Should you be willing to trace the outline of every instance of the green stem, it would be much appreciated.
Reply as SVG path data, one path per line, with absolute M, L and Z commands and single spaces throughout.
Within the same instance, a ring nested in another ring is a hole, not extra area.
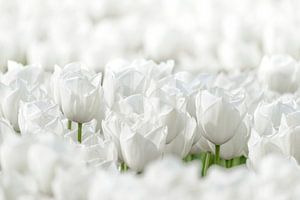
M 68 120 L 68 125 L 67 125 L 69 130 L 73 129 L 72 128 L 72 121 L 70 120 Z
M 215 164 L 219 165 L 220 163 L 220 145 L 215 145 Z
M 234 158 L 233 157 L 232 165 L 233 167 L 236 166 L 240 165 L 240 158 L 238 157 Z
M 120 171 L 123 172 L 124 172 L 128 171 L 128 167 L 126 163 L 124 162 L 122 162 L 120 167 Z
M 247 159 L 245 156 L 240 156 L 240 164 L 245 164 Z
M 202 171 L 201 173 L 203 177 L 206 176 L 208 168 L 209 168 L 210 158 L 211 154 L 210 152 L 206 152 L 204 156 L 204 162 L 202 162 Z
M 82 123 L 78 123 L 78 142 L 81 143 L 82 141 Z
M 230 168 L 230 160 L 226 160 L 225 162 L 226 168 Z
M 229 160 L 229 167 L 231 168 L 233 165 L 233 158 Z
M 185 162 L 189 162 L 192 161 L 192 154 L 190 154 L 185 157 Z

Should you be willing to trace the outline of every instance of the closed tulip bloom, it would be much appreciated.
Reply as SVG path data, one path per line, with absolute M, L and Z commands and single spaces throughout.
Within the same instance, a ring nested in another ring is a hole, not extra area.
M 149 86 L 152 80 L 159 80 L 168 75 L 172 72 L 174 65 L 174 61 L 169 61 L 165 63 L 156 64 L 156 63 L 152 61 L 142 60 L 137 60 L 129 64 L 125 62 L 120 63 L 112 62 L 107 65 L 103 82 L 104 99 L 108 107 L 111 108 L 122 98 L 137 94 L 144 94 Z
M 197 119 L 199 124 L 203 129 L 203 136 L 211 142 L 216 145 L 221 145 L 225 143 L 231 139 L 235 134 L 243 120 L 246 112 L 244 102 L 244 98 L 242 93 L 235 93 L 224 90 L 220 88 L 213 88 L 215 89 L 200 91 L 197 96 L 196 99 Z
M 106 167 L 107 164 L 116 164 L 117 162 L 118 156 L 118 152 L 116 146 L 113 141 L 109 140 L 105 140 L 101 138 L 99 132 L 95 132 L 97 133 L 89 133 L 89 136 L 83 140 L 80 146 L 83 151 L 84 155 L 84 158 L 87 164 L 91 166 L 102 167 Z
M 227 142 L 221 146 L 220 155 L 220 157 L 227 160 L 244 155 L 247 153 L 247 147 L 248 141 L 250 134 L 250 119 L 247 117 L 240 125 L 237 130 L 236 133 L 233 138 L 232 138 Z
M 0 149 L 2 144 L 7 138 L 12 137 L 15 135 L 15 132 L 13 128 L 9 123 L 7 120 L 0 118 Z
M 51 85 L 50 90 L 50 94 L 52 97 L 55 103 L 57 103 L 61 109 L 61 102 L 60 89 L 60 85 L 59 81 L 61 73 L 62 73 L 62 69 L 57 65 L 54 66 L 54 71 L 51 76 L 50 79 Z
M 124 123 L 122 130 L 120 138 L 120 142 L 122 151 L 123 158 L 127 165 L 132 169 L 139 172 L 143 170 L 144 168 L 149 162 L 158 158 L 162 155 L 163 151 L 166 141 L 167 128 L 163 127 L 155 128 L 149 132 L 141 127 L 138 129 L 134 130 L 126 125 Z
M 300 142 L 300 111 L 295 111 L 297 112 L 290 113 L 282 116 L 281 124 L 277 133 L 274 137 L 276 142 L 281 148 L 286 156 L 292 156 L 296 159 L 299 164 L 300 162 L 300 150 L 298 145 Z
M 8 71 L 4 74 L 2 78 L 2 82 L 7 85 L 13 84 L 12 83 L 17 80 L 21 80 L 24 81 L 29 89 L 32 89 L 37 86 L 42 84 L 45 80 L 45 76 L 44 71 L 41 66 L 35 65 L 29 65 L 25 66 L 19 63 L 12 61 L 8 61 Z
M 110 112 L 102 122 L 102 127 L 104 138 L 113 142 L 117 149 L 118 153 L 118 159 L 122 161 L 123 159 L 120 145 L 120 141 L 121 125 L 123 120 L 117 114 L 113 113 Z
M 94 117 L 99 108 L 100 97 L 101 91 L 101 73 L 95 74 L 82 68 L 79 64 L 75 63 L 71 63 L 63 68 L 59 78 L 59 92 L 62 110 L 64 114 L 68 119 L 78 123 L 85 123 L 91 121 Z
M 258 134 L 263 135 L 268 135 L 273 134 L 276 129 L 277 131 L 281 123 L 281 120 L 282 116 L 296 111 L 296 109 L 293 102 L 287 103 L 289 102 L 284 102 L 281 100 L 276 100 L 276 101 L 269 103 L 265 102 L 261 102 L 256 109 L 253 116 L 254 126 L 255 129 Z
M 62 136 L 65 132 L 64 126 L 62 122 L 62 114 L 58 106 L 54 103 L 49 100 L 40 100 L 24 103 L 20 107 L 18 119 L 21 134 L 27 135 L 30 134 L 38 134 L 47 132 Z
M 185 123 L 186 124 L 184 129 L 180 131 L 180 132 L 170 143 L 166 145 L 165 149 L 165 153 L 169 154 L 173 154 L 178 156 L 181 158 L 183 158 L 188 155 L 188 154 L 191 150 L 192 147 L 194 143 L 194 138 L 196 135 L 196 128 L 197 124 L 195 119 L 186 114 L 186 117 L 184 118 L 183 119 Z
M 299 65 L 296 60 L 295 61 L 292 57 L 285 55 L 276 55 L 272 56 L 265 56 L 262 60 L 261 65 L 260 63 L 259 76 L 260 80 L 266 84 L 270 90 L 277 91 L 275 92 L 282 93 L 291 93 L 295 92 L 298 88 L 300 83 L 300 69 Z
M 174 138 L 175 140 L 176 136 L 185 131 L 185 129 L 189 128 L 190 124 L 186 121 L 192 120 L 193 122 L 194 118 L 192 118 L 185 112 L 180 111 L 175 108 L 168 105 L 161 105 L 156 109 L 152 111 L 159 113 L 156 119 L 153 116 L 153 120 L 157 121 L 156 123 L 160 124 L 161 126 L 165 126 L 168 128 L 168 132 L 166 140 L 167 143 L 170 143 Z M 194 139 L 192 142 L 194 143 Z
M 284 155 L 284 153 L 282 149 L 276 142 L 276 136 L 274 135 L 267 135 L 263 136 L 259 135 L 256 131 L 252 129 L 248 144 L 249 153 L 248 154 L 248 159 L 247 164 L 251 167 L 255 169 L 263 159 L 263 158 L 267 156 L 267 155 L 274 154 Z
M 31 98 L 27 89 L 24 82 L 22 81 L 18 81 L 11 85 L 7 85 L 0 83 L 0 94 L 1 92 L 0 99 L 0 103 L 2 115 L 3 115 L 5 119 L 7 119 L 16 131 L 19 131 L 18 117 L 20 102 L 23 101 L 29 100 Z

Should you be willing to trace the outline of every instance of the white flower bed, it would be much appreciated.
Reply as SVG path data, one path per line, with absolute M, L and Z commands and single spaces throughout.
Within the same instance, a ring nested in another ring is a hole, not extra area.
M 103 75 L 92 71 L 79 63 L 72 63 L 62 67 L 56 66 L 53 73 L 46 72 L 42 67 L 30 65 L 26 66 L 10 61 L 8 65 L 8 71 L 1 75 L 0 94 L 1 115 L 0 124 L 0 153 L 1 175 L 0 179 L 1 197 L 5 199 L 116 199 L 216 199 L 254 199 L 279 198 L 287 199 L 299 197 L 300 172 L 298 164 L 300 158 L 299 143 L 300 108 L 298 103 L 300 79 L 298 62 L 288 56 L 275 56 L 264 58 L 258 70 L 238 73 L 202 74 L 193 74 L 186 71 L 173 72 L 174 62 L 170 61 L 158 64 L 152 61 L 138 60 L 131 63 L 109 63 Z M 280 79 L 280 85 L 273 79 Z M 282 71 L 284 67 L 291 70 Z
M 70 200 L 127 199 L 133 200 L 164 199 L 300 199 L 300 66 L 299 15 L 300 3 L 296 0 L 285 1 L 279 0 L 108 0 L 0 0 L 0 200 L 54 199 Z

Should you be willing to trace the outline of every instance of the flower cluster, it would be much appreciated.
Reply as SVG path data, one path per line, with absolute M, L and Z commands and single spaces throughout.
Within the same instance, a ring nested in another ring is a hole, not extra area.
M 160 191 L 158 198 L 215 198 L 216 192 L 220 187 L 224 188 L 223 198 L 254 199 L 280 195 L 284 198 L 298 198 L 297 188 L 299 184 L 300 140 L 300 109 L 299 105 L 300 89 L 299 62 L 286 55 L 264 56 L 257 70 L 236 73 L 200 74 L 191 73 L 186 71 L 174 72 L 174 61 L 162 62 L 158 64 L 150 60 L 136 60 L 132 62 L 119 62 L 113 61 L 107 64 L 104 74 L 95 72 L 81 63 L 71 63 L 64 66 L 56 65 L 53 73 L 47 72 L 41 65 L 24 65 L 12 61 L 8 62 L 8 70 L 0 75 L 0 162 L 2 174 L 0 178 L 0 195 L 5 199 L 87 199 L 112 198 L 145 199 L 154 191 Z M 170 158 L 194 163 L 186 166 Z M 138 190 L 136 196 L 131 196 L 131 188 Z M 116 187 L 120 188 L 117 193 L 111 192 Z M 285 192 L 287 187 L 295 192 Z M 278 165 L 277 173 L 272 165 Z M 155 182 L 159 176 L 162 182 Z

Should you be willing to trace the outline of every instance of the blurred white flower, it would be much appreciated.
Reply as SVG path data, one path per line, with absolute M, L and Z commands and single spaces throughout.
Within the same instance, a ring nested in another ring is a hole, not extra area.
M 255 42 L 249 43 L 251 42 L 238 41 L 230 42 L 232 41 L 227 41 L 225 40 L 220 46 L 218 50 L 218 54 L 220 58 L 220 61 L 226 70 L 235 70 L 240 68 L 243 69 L 247 69 L 256 67 L 259 63 L 261 58 L 261 54 L 259 50 L 258 44 Z
M 296 60 L 295 60 L 291 57 L 287 55 L 274 55 L 272 56 L 266 56 L 262 59 L 259 70 L 259 74 L 258 74 L 261 81 L 262 81 L 267 85 L 269 89 L 280 93 L 291 93 L 295 92 L 298 88 L 300 83 L 300 69 L 299 65 Z
M 70 199 L 79 200 L 86 199 L 88 198 L 89 190 L 90 185 L 93 177 L 92 171 L 88 170 L 85 168 L 78 168 L 74 167 L 67 170 L 65 169 L 60 169 L 56 171 L 57 175 L 55 179 L 52 184 L 53 191 L 55 199 L 59 200 Z
M 300 120 L 300 111 L 295 111 L 297 112 L 289 113 L 287 114 L 282 116 L 282 120 L 277 134 L 274 137 L 276 143 L 282 150 L 287 157 L 291 156 L 295 158 L 299 164 L 300 162 L 300 150 L 298 147 L 298 145 L 300 141 Z
M 248 144 L 248 148 L 249 150 L 247 163 L 249 167 L 256 169 L 257 167 L 263 159 L 265 157 L 268 155 L 273 155 L 275 154 L 280 155 L 284 155 L 283 151 L 277 143 L 276 145 L 276 140 L 275 135 L 271 135 L 261 136 L 254 130 L 252 130 L 250 138 Z
M 13 136 L 15 137 L 9 137 L 3 145 L 2 144 L 1 151 L 1 167 L 3 171 L 15 171 L 19 173 L 25 173 L 28 169 L 27 154 L 29 149 L 30 143 L 30 139 L 22 139 L 17 136 Z

